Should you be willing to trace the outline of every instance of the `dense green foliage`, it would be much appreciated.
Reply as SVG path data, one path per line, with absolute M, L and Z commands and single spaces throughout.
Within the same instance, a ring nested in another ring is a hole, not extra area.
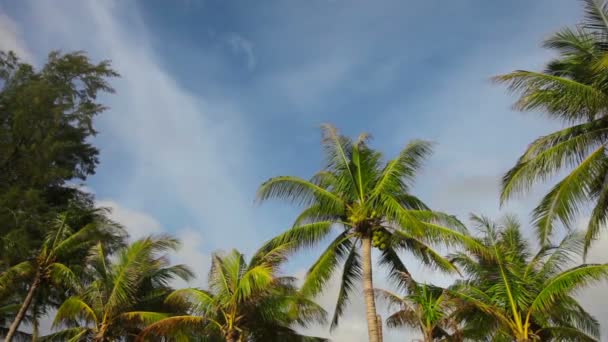
M 61 214 L 54 220 L 41 246 L 34 256 L 8 268 L 0 274 L 0 298 L 11 298 L 14 290 L 19 283 L 29 283 L 28 291 L 16 314 L 7 336 L 9 340 L 16 331 L 39 292 L 43 292 L 45 296 L 44 301 L 37 301 L 37 310 L 43 309 L 49 304 L 49 299 L 61 300 L 61 294 L 78 287 L 80 279 L 75 275 L 84 265 L 82 261 L 87 255 L 92 246 L 103 241 L 111 248 L 121 245 L 124 234 L 122 228 L 114 225 L 110 222 L 105 222 L 102 217 L 80 229 L 76 230 L 67 224 L 67 214 Z
M 291 329 L 293 325 L 305 326 L 312 322 L 324 323 L 326 314 L 324 310 L 301 293 L 294 285 L 296 279 L 278 275 L 278 268 L 285 259 L 288 245 L 282 245 L 270 250 L 262 249 L 255 254 L 248 264 L 244 256 L 235 250 L 226 255 L 215 254 L 212 258 L 212 263 L 208 281 L 208 289 L 187 288 L 178 290 L 169 295 L 167 302 L 180 304 L 188 306 L 188 314 L 166 318 L 148 327 L 142 335 L 142 339 L 152 335 L 169 336 L 175 338 L 201 339 L 207 341 L 249 341 L 253 342 L 272 341 L 324 341 L 324 339 L 304 336 Z
M 51 270 L 63 265 L 70 269 L 82 269 L 82 256 L 86 254 L 86 246 L 102 240 L 108 244 L 108 248 L 116 248 L 126 234 L 117 231 L 121 229 L 106 219 L 104 211 L 94 209 L 93 197 L 73 185 L 76 180 L 82 181 L 95 172 L 98 151 L 89 141 L 96 133 L 93 127 L 93 117 L 106 108 L 95 100 L 99 92 L 113 92 L 106 79 L 117 76 L 106 61 L 95 65 L 82 53 L 61 54 L 53 51 L 40 71 L 22 62 L 12 53 L 0 52 L 0 279 L 0 298 L 3 308 L 0 318 L 4 330 L 12 322 L 18 324 L 22 318 L 14 319 L 26 298 L 30 297 L 29 311 L 22 317 L 32 324 L 35 336 L 38 318 L 65 298 L 66 291 L 57 288 L 57 279 Z M 54 236 L 60 241 L 71 235 L 75 236 L 70 240 L 88 240 L 79 246 L 78 255 L 59 255 L 50 239 Z M 114 227 L 114 233 L 98 234 L 100 229 Z
M 95 208 L 95 199 L 78 185 L 95 172 L 99 151 L 90 141 L 96 134 L 92 119 L 107 108 L 96 99 L 99 94 L 114 92 L 108 81 L 118 75 L 107 61 L 94 64 L 82 53 L 50 53 L 46 64 L 38 70 L 9 53 L 0 52 L 0 335 L 7 341 L 207 341 L 250 342 L 273 341 L 315 342 L 327 339 L 305 335 L 302 330 L 312 324 L 326 324 L 328 313 L 314 301 L 336 277 L 339 287 L 329 331 L 338 325 L 351 297 L 362 288 L 370 342 L 383 341 L 382 322 L 376 311 L 377 304 L 387 304 L 391 313 L 386 319 L 387 328 L 408 328 L 417 331 L 424 342 L 473 341 L 599 341 L 601 324 L 578 303 L 575 292 L 608 278 L 608 264 L 581 264 L 590 246 L 608 222 L 608 118 L 608 4 L 599 0 L 584 0 L 585 19 L 578 27 L 562 29 L 544 42 L 546 47 L 558 53 L 542 72 L 517 71 L 494 78 L 520 94 L 515 108 L 526 111 L 540 110 L 568 126 L 533 142 L 503 179 L 502 202 L 561 171 L 568 171 L 532 212 L 538 241 L 525 241 L 518 221 L 509 215 L 497 224 L 484 217 L 471 217 L 479 233 L 473 235 L 455 216 L 435 211 L 412 194 L 413 183 L 433 145 L 421 140 L 411 141 L 390 161 L 370 146 L 370 137 L 364 133 L 355 140 L 339 134 L 333 126 L 323 125 L 322 142 L 326 163 L 320 171 L 308 179 L 291 176 L 273 177 L 260 186 L 257 200 L 281 199 L 304 208 L 291 228 L 264 243 L 248 261 L 239 251 L 213 254 L 206 288 L 177 288 L 176 284 L 194 279 L 194 275 L 186 265 L 177 265 L 170 261 L 180 242 L 168 235 L 150 236 L 129 243 L 127 230 L 108 219 L 108 211 Z M 423 266 L 458 277 L 451 286 L 444 288 L 415 281 L 402 259 L 405 252 Z M 327 244 L 302 281 L 283 274 L 285 262 L 298 251 Z M 560 223 L 571 229 L 582 208 L 593 207 L 587 232 L 570 231 L 556 244 L 555 226 Z M 394 289 L 373 289 L 374 261 L 385 268 Z M 53 332 L 39 331 L 39 320 L 54 314 Z
M 406 327 L 419 330 L 422 337 L 422 342 L 445 341 L 463 341 L 464 337 L 469 337 L 462 328 L 457 315 L 461 309 L 468 306 L 456 296 L 451 296 L 448 290 L 428 284 L 420 284 L 416 282 L 408 275 L 403 275 L 403 280 L 407 285 L 407 295 L 401 296 L 385 289 L 376 289 L 376 296 L 387 302 L 389 309 L 399 308 L 386 319 L 387 327 L 392 328 Z
M 64 301 L 56 313 L 54 326 L 66 328 L 42 339 L 52 341 L 116 341 L 124 338 L 132 341 L 145 326 L 176 313 L 183 313 L 184 308 L 177 305 L 169 305 L 164 301 L 171 291 L 170 282 L 177 278 L 188 280 L 194 276 L 186 265 L 171 265 L 165 253 L 176 250 L 179 242 L 173 238 L 164 236 L 141 238 L 127 247 L 119 250 L 115 258 L 109 258 L 103 244 L 98 244 L 91 249 L 91 253 L 88 257 L 85 275 L 75 294 Z
M 545 246 L 534 252 L 522 236 L 519 223 L 512 217 L 506 217 L 500 224 L 496 224 L 485 218 L 473 216 L 473 220 L 482 233 L 481 242 L 485 248 L 476 250 L 467 250 L 453 254 L 450 258 L 462 269 L 466 276 L 465 280 L 458 281 L 451 289 L 450 294 L 474 306 L 476 310 L 463 310 L 457 314 L 464 320 L 469 331 L 481 332 L 480 336 L 494 336 L 495 341 L 593 341 L 599 337 L 599 323 L 581 307 L 572 295 L 578 290 L 608 277 L 608 264 L 587 264 L 577 266 L 583 252 L 584 240 L 580 233 L 570 233 L 559 244 Z
M 68 183 L 77 180 L 84 180 L 93 173 L 98 162 L 98 151 L 89 141 L 96 133 L 93 127 L 93 117 L 104 110 L 104 106 L 96 101 L 99 92 L 113 92 L 106 79 L 118 76 L 109 66 L 108 61 L 93 65 L 83 53 L 62 54 L 52 51 L 46 64 L 39 70 L 35 70 L 31 65 L 23 63 L 12 53 L 0 53 L 0 237 L 0 263 L 13 263 L 12 257 L 22 257 L 41 243 L 40 238 L 45 236 L 47 223 L 59 213 L 69 210 L 92 209 L 93 205 L 92 198 Z M 83 222 L 69 222 L 73 226 L 83 225 Z

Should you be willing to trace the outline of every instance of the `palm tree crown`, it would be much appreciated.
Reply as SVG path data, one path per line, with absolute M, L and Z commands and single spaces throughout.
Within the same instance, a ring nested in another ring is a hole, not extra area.
M 391 328 L 406 327 L 418 329 L 422 335 L 422 342 L 445 341 L 462 341 L 462 332 L 460 329 L 460 323 L 455 318 L 455 314 L 463 302 L 456 297 L 450 295 L 447 289 L 428 284 L 420 284 L 411 279 L 408 275 L 404 275 L 404 281 L 408 283 L 408 294 L 404 296 L 382 289 L 375 289 L 376 296 L 385 300 L 388 304 L 390 309 L 398 306 L 398 310 L 390 315 L 386 320 L 387 326 Z
M 177 278 L 188 280 L 194 275 L 185 265 L 170 265 L 166 252 L 174 250 L 180 245 L 176 239 L 162 235 L 144 238 L 136 241 L 118 252 L 116 258 L 108 258 L 102 243 L 96 246 L 88 259 L 90 270 L 84 285 L 78 294 L 69 298 L 59 307 L 53 324 L 55 328 L 63 326 L 64 329 L 43 339 L 50 341 L 116 341 L 126 337 L 134 338 L 147 325 L 169 316 L 179 308 L 167 306 L 164 302 L 167 295 L 172 291 L 169 282 Z
M 577 291 L 597 281 L 608 278 L 608 264 L 588 264 L 574 266 L 582 254 L 584 243 L 582 234 L 573 233 L 565 237 L 558 246 L 543 246 L 537 253 L 533 253 L 527 243 L 522 237 L 519 224 L 513 217 L 506 217 L 499 226 L 486 218 L 473 216 L 473 220 L 484 234 L 482 240 L 485 250 L 459 252 L 453 255 L 452 260 L 463 269 L 469 277 L 465 280 L 457 283 L 452 289 L 451 293 L 476 307 L 476 312 L 463 310 L 461 319 L 468 324 L 468 330 L 477 330 L 483 336 L 492 336 L 497 341 L 593 341 L 599 337 L 599 323 L 579 305 L 572 295 Z
M 187 338 L 195 336 L 206 341 L 227 341 L 231 342 L 242 341 L 291 341 L 295 342 L 314 341 L 323 341 L 324 339 L 304 336 L 294 331 L 292 325 L 304 326 L 313 321 L 324 322 L 326 312 L 316 304 L 299 293 L 294 286 L 294 278 L 277 276 L 278 267 L 285 259 L 286 245 L 270 250 L 262 249 L 256 253 L 248 264 L 245 260 L 244 255 L 235 250 L 226 255 L 215 254 L 212 258 L 212 264 L 208 281 L 208 290 L 189 288 L 175 291 L 167 298 L 167 302 L 185 304 L 188 308 L 188 314 L 166 318 L 148 327 L 140 336 L 142 340 L 153 335 L 166 336 L 174 338 Z
M 259 201 L 274 198 L 285 199 L 305 207 L 290 230 L 270 241 L 269 245 L 290 243 L 292 249 L 315 245 L 332 233 L 332 228 L 339 228 L 339 233 L 310 269 L 302 289 L 305 294 L 316 295 L 322 290 L 339 265 L 343 264 L 341 284 L 332 322 L 332 328 L 337 325 L 357 280 L 362 280 L 367 307 L 367 318 L 370 341 L 379 341 L 372 277 L 371 250 L 372 244 L 382 250 L 380 263 L 387 266 L 397 282 L 402 282 L 396 272 L 409 273 L 398 256 L 398 251 L 411 251 L 423 262 L 445 271 L 455 271 L 454 266 L 430 247 L 428 243 L 474 243 L 465 233 L 466 229 L 454 217 L 432 211 L 419 199 L 410 193 L 414 179 L 424 160 L 431 152 L 431 144 L 423 141 L 413 141 L 404 148 L 395 159 L 383 163 L 381 154 L 368 147 L 369 135 L 363 134 L 355 141 L 340 135 L 332 126 L 324 125 L 322 143 L 326 158 L 325 168 L 308 180 L 290 176 L 284 176 L 273 178 L 262 184 L 258 191 Z
M 18 284 L 29 283 L 27 293 L 14 317 L 11 325 L 7 332 L 5 341 L 11 341 L 39 291 L 43 290 L 52 292 L 53 288 L 61 289 L 63 292 L 75 289 L 79 287 L 78 271 L 84 267 L 83 260 L 90 248 L 100 241 L 106 242 L 113 248 L 121 244 L 126 232 L 121 227 L 109 221 L 94 211 L 91 215 L 95 219 L 90 223 L 76 231 L 67 224 L 68 213 L 59 214 L 50 225 L 50 229 L 36 254 L 27 259 L 9 268 L 0 274 L 0 298 L 9 296 Z
M 594 204 L 585 241 L 585 251 L 598 235 L 601 227 L 608 222 L 608 158 L 605 153 L 608 140 L 608 78 L 608 57 L 608 6 L 601 0 L 585 0 L 586 8 L 585 20 L 575 29 L 565 28 L 545 41 L 544 46 L 559 53 L 559 57 L 548 63 L 544 72 L 518 71 L 496 77 L 496 81 L 507 84 L 511 90 L 522 93 L 515 106 L 519 110 L 529 111 L 540 109 L 553 118 L 565 123 L 569 127 L 539 138 L 530 144 L 515 166 L 504 176 L 501 198 L 503 202 L 517 193 L 525 191 L 536 181 L 546 180 L 565 168 L 571 168 L 570 173 L 557 183 L 534 210 L 534 219 L 538 237 L 543 244 L 549 244 L 556 221 L 570 227 L 580 209 L 590 202 Z

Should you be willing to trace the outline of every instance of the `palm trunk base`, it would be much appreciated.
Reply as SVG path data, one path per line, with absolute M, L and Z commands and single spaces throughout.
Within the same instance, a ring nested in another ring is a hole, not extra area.
M 365 237 L 361 239 L 362 245 L 362 275 L 364 295 L 366 306 L 366 315 L 368 326 L 369 342 L 381 342 L 380 333 L 378 327 L 378 319 L 376 311 L 373 287 L 372 268 L 371 249 L 372 249 L 370 237 Z

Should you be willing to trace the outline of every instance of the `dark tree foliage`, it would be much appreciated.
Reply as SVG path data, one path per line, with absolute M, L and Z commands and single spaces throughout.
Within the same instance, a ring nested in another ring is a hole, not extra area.
M 98 94 L 114 92 L 107 80 L 118 75 L 106 60 L 95 64 L 82 52 L 67 53 L 51 52 L 45 65 L 38 70 L 31 65 L 23 62 L 12 52 L 0 52 L 0 267 L 25 256 L 39 244 L 41 238 L 47 230 L 46 223 L 59 212 L 87 210 L 93 208 L 92 196 L 75 188 L 72 182 L 83 181 L 95 172 L 98 161 L 99 150 L 89 141 L 96 133 L 93 124 L 93 118 L 107 108 L 98 101 Z

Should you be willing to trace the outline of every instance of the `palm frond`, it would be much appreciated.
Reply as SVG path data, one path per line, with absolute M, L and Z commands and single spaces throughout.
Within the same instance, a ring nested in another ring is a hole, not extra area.
M 170 316 L 166 313 L 153 312 L 147 311 L 132 311 L 130 312 L 126 312 L 119 315 L 118 319 L 124 320 L 128 322 L 133 325 L 134 324 L 140 324 L 144 327 L 157 322 Z
M 304 206 L 309 206 L 317 203 L 322 203 L 325 208 L 331 208 L 331 212 L 338 212 L 345 207 L 344 202 L 337 196 L 331 192 L 309 181 L 297 177 L 287 176 L 278 176 L 270 179 L 262 184 L 258 190 L 256 198 L 260 201 L 265 201 L 272 198 L 284 199 L 296 204 Z
M 608 138 L 608 120 L 601 119 L 567 128 L 540 138 L 534 141 L 519 159 L 515 167 L 508 171 L 503 178 L 501 197 L 501 204 L 515 194 L 527 191 L 536 181 L 543 181 L 552 176 L 564 167 L 575 167 L 585 159 L 589 153 L 603 144 Z
M 395 250 L 395 249 L 389 247 L 382 251 L 380 259 L 380 265 L 385 267 L 388 272 L 388 279 L 396 286 L 398 290 L 408 290 L 412 276 L 408 270 Z
M 409 143 L 400 153 L 398 157 L 388 162 L 382 171 L 381 176 L 371 193 L 372 198 L 376 197 L 382 194 L 389 193 L 393 194 L 407 192 L 423 162 L 432 152 L 432 143 L 419 140 L 414 140 Z
M 142 331 L 137 337 L 136 341 L 147 341 L 149 336 L 161 336 L 168 337 L 176 335 L 184 334 L 184 332 L 204 332 L 204 329 L 206 321 L 204 317 L 185 315 L 183 316 L 175 316 L 166 318 L 151 324 L 142 330 Z M 200 335 L 204 335 L 204 333 Z
M 347 255 L 350 251 L 353 245 L 348 231 L 345 231 L 337 237 L 333 241 L 312 266 L 308 271 L 306 278 L 301 289 L 302 293 L 307 296 L 315 296 L 322 290 L 338 265 Z
M 494 81 L 508 84 L 509 90 L 522 93 L 514 108 L 524 111 L 542 110 L 550 115 L 570 123 L 588 119 L 594 117 L 608 106 L 608 97 L 594 86 L 563 77 L 528 71 L 521 70 L 495 77 Z
M 79 287 L 79 280 L 76 274 L 67 266 L 58 262 L 54 262 L 56 263 L 51 264 L 50 269 L 49 276 L 52 282 L 57 285 L 65 286 L 76 289 Z
M 341 280 L 340 284 L 340 288 L 334 311 L 333 318 L 331 323 L 330 330 L 335 329 L 339 323 L 339 319 L 343 314 L 346 306 L 349 300 L 349 296 L 355 288 L 355 281 L 361 279 L 362 270 L 360 257 L 356 250 L 356 246 L 354 244 L 350 250 L 349 254 L 345 261 Z
M 169 294 L 165 300 L 165 301 L 169 303 L 186 304 L 193 313 L 202 314 L 208 311 L 208 309 L 214 305 L 216 301 L 212 294 L 206 291 L 194 288 L 185 288 L 183 289 L 176 290 Z
M 239 300 L 244 302 L 260 291 L 265 289 L 274 281 L 274 272 L 273 268 L 266 265 L 257 265 L 247 271 L 241 278 L 236 289 L 236 295 Z
M 601 32 L 604 36 L 608 30 L 608 7 L 604 1 L 600 0 L 583 0 L 585 7 L 585 19 L 583 23 L 583 27 L 589 30 L 596 32 Z
M 70 297 L 62 303 L 62 305 L 58 309 L 53 324 L 54 327 L 59 327 L 62 323 L 79 320 L 96 325 L 100 322 L 94 310 L 81 298 L 77 297 Z
M 543 42 L 543 47 L 556 50 L 563 56 L 587 56 L 588 60 L 594 59 L 596 51 L 595 50 L 595 40 L 592 34 L 589 33 L 583 29 L 578 27 L 574 29 L 568 28 L 562 29 Z
M 15 265 L 14 265 L 0 273 L 0 294 L 7 293 L 14 284 L 18 281 L 31 276 L 34 272 L 35 268 L 31 261 L 24 261 Z
M 543 328 L 540 332 L 548 332 L 554 339 L 558 341 L 569 342 L 597 342 L 598 340 L 597 338 L 586 334 L 583 332 L 573 327 L 559 326 L 561 327 L 551 327 Z
M 443 256 L 425 243 L 414 237 L 398 230 L 395 230 L 394 236 L 397 241 L 394 242 L 396 246 L 392 248 L 399 248 L 410 252 L 426 266 L 432 267 L 448 273 L 458 273 L 459 271 L 451 261 Z
M 592 198 L 596 198 L 594 207 L 591 214 L 587 227 L 587 231 L 584 240 L 584 249 L 583 254 L 586 258 L 587 254 L 592 242 L 599 238 L 601 229 L 608 223 L 608 170 L 602 170 L 603 176 L 600 175 L 594 179 L 590 189 Z
M 597 177 L 602 176 L 601 172 L 608 169 L 608 159 L 605 155 L 605 147 L 601 146 L 587 157 L 585 160 L 561 181 L 542 199 L 540 204 L 534 209 L 533 216 L 536 228 L 537 234 L 541 243 L 546 244 L 553 231 L 553 224 L 556 220 L 560 220 L 564 225 L 569 226 L 573 217 L 577 214 L 581 205 L 587 201 L 587 196 L 590 191 L 591 182 Z
M 283 248 L 280 246 L 288 246 L 290 254 L 303 248 L 312 247 L 325 238 L 330 234 L 333 223 L 332 221 L 321 221 L 323 222 L 318 222 L 306 224 L 294 227 L 281 234 L 265 243 L 258 251 L 254 257 L 254 259 L 259 258 L 259 255 L 268 253 L 268 252 L 277 248 Z
M 73 327 L 71 328 L 63 329 L 63 330 L 43 336 L 39 337 L 38 340 L 42 342 L 79 342 L 85 340 L 87 335 L 92 335 L 91 330 L 87 327 Z
M 547 282 L 543 288 L 530 305 L 529 312 L 532 313 L 536 311 L 548 311 L 555 302 L 562 297 L 570 294 L 576 290 L 603 279 L 608 278 L 608 264 L 589 264 L 576 267 L 561 273 Z
M 351 166 L 351 161 L 352 157 L 350 154 L 353 149 L 352 141 L 346 137 L 339 134 L 336 128 L 328 124 L 321 125 L 322 135 L 322 144 L 326 157 L 328 170 L 334 170 L 348 175 L 352 186 L 350 190 L 357 194 L 356 186 L 357 182 Z

